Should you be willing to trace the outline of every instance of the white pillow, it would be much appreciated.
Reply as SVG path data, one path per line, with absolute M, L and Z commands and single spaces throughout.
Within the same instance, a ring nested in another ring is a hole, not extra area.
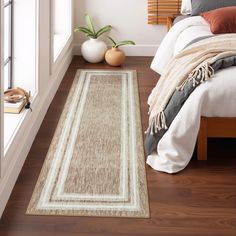
M 191 0 L 182 0 L 181 10 L 181 14 L 184 15 L 192 14 L 191 13 L 192 11 L 192 7 Z

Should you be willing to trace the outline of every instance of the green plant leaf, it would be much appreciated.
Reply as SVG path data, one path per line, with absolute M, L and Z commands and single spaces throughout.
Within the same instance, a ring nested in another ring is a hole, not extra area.
M 87 37 L 95 39 L 98 38 L 93 34 L 87 34 Z
M 87 14 L 85 16 L 85 21 L 88 28 L 92 33 L 93 34 L 95 35 L 96 34 L 93 24 L 91 17 Z
M 112 26 L 110 25 L 108 25 L 104 27 L 99 30 L 96 34 L 97 38 L 98 37 L 105 33 L 110 31 L 112 28 Z
M 125 40 L 123 41 L 117 42 L 115 47 L 117 47 L 125 45 L 131 45 L 129 44 L 134 45 L 135 45 L 135 42 L 130 40 Z
M 108 36 L 106 37 L 113 43 L 113 47 L 117 46 L 116 45 L 116 44 L 115 40 Z
M 76 31 L 75 32 L 79 31 L 84 33 L 87 34 L 94 34 L 91 32 L 92 31 L 84 27 L 77 27 L 79 28 L 75 29 Z

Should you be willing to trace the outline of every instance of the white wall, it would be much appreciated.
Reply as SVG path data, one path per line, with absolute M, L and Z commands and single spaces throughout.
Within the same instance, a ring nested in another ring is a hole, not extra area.
M 143 56 L 153 56 L 157 48 L 164 36 L 166 32 L 166 26 L 147 25 L 147 0 L 75 0 L 75 6 L 74 10 L 75 20 L 75 26 L 84 26 L 84 16 L 86 12 L 93 17 L 95 24 L 98 28 L 106 25 L 111 24 L 114 28 L 110 35 L 118 40 L 126 40 L 126 39 L 135 41 L 136 46 L 127 46 L 123 47 L 128 55 Z M 78 55 L 80 51 L 80 45 L 86 39 L 82 33 L 76 33 L 74 43 L 75 41 L 76 49 L 75 51 Z

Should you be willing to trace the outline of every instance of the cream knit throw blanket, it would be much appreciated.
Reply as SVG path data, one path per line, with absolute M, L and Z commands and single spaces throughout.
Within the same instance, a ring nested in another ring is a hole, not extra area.
M 167 129 L 164 112 L 163 112 L 169 100 L 176 89 L 182 89 L 187 81 L 192 80 L 194 86 L 207 80 L 213 76 L 214 74 L 213 68 L 210 65 L 219 59 L 222 58 L 233 55 L 236 55 L 236 34 L 225 34 L 223 35 L 217 36 L 202 40 L 188 47 L 176 56 L 166 67 L 162 75 L 154 89 L 152 91 L 148 99 L 149 109 L 149 126 L 148 130 L 151 129 L 151 135 L 155 131 L 159 130 L 163 128 Z

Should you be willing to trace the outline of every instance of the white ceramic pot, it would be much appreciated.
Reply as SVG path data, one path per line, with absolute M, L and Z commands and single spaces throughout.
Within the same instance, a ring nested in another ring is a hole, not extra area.
M 105 56 L 105 52 L 107 51 L 107 47 L 105 43 L 102 41 L 98 39 L 94 39 L 90 38 L 90 39 L 84 42 L 81 47 L 81 51 L 83 58 L 87 61 L 91 63 L 97 63 L 103 61 Z

